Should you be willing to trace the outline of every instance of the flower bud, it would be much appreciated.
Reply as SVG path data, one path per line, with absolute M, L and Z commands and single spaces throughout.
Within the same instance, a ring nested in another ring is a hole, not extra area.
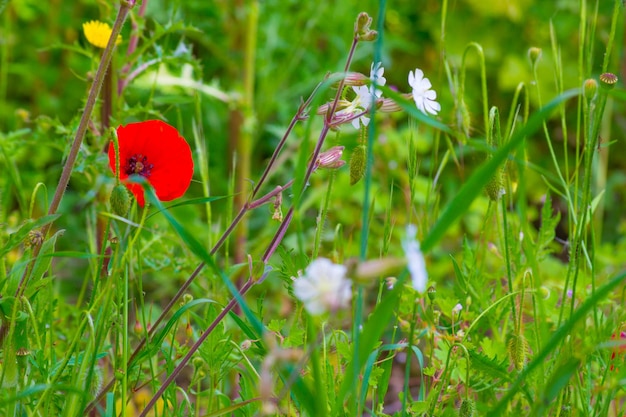
M 528 51 L 528 56 L 532 66 L 534 67 L 539 59 L 541 58 L 542 54 L 542 49 L 537 47 L 531 47 Z
M 517 370 L 520 371 L 523 369 L 525 363 L 528 350 L 528 343 L 522 334 L 516 335 L 509 335 L 507 343 L 507 348 L 510 360 Z
M 357 17 L 357 19 L 355 23 L 355 34 L 360 35 L 361 35 L 370 30 L 370 27 L 373 19 L 365 12 L 361 12 Z
M 506 192 L 504 185 L 504 172 L 502 169 L 498 168 L 495 174 L 485 186 L 485 190 L 490 200 L 495 202 L 499 200 Z
M 387 276 L 394 272 L 396 272 L 402 268 L 405 264 L 404 259 L 387 257 L 387 258 L 376 259 L 362 262 L 357 265 L 351 277 L 356 281 L 365 284 L 378 279 L 382 276 Z
M 110 203 L 112 212 L 117 215 L 122 217 L 126 215 L 130 207 L 130 196 L 129 196 L 125 186 L 121 184 L 119 184 L 113 188 L 110 197 Z
M 589 101 L 590 101 L 594 99 L 597 93 L 598 84 L 596 80 L 594 79 L 586 79 L 583 85 L 583 96 Z
M 461 404 L 461 406 L 459 410 L 459 417 L 473 417 L 475 409 L 475 406 L 473 401 L 469 399 L 464 399 Z
M 24 243 L 26 247 L 35 247 L 39 246 L 43 243 L 44 239 L 43 233 L 39 230 L 31 230 L 28 234 L 26 239 Z
M 427 295 L 429 299 L 431 302 L 435 300 L 436 296 L 436 290 L 434 286 L 430 286 L 427 290 Z
M 365 145 L 358 145 L 354 150 L 351 157 L 350 162 L 350 185 L 355 185 L 362 178 L 365 173 L 366 163 L 366 154 L 367 150 Z
M 342 154 L 345 146 L 334 146 L 328 150 L 319 154 L 317 161 L 317 167 L 332 169 L 339 168 L 345 165 L 345 161 L 341 160 Z
M 380 112 L 384 113 L 388 113 L 397 112 L 402 110 L 402 107 L 396 103 L 393 99 L 385 98 L 383 98 L 381 104 L 377 107 Z M 380 103 L 381 100 L 376 100 Z

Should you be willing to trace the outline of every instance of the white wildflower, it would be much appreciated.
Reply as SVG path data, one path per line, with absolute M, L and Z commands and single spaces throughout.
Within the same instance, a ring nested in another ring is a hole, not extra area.
M 370 78 L 371 84 L 368 86 L 351 86 L 356 95 L 355 97 L 346 108 L 337 113 L 337 115 L 352 115 L 368 111 L 373 103 L 382 96 L 382 91 L 377 88 L 374 90 L 374 82 L 378 86 L 384 86 L 386 83 L 386 79 L 383 75 L 384 73 L 384 69 L 381 62 L 371 64 Z M 352 125 L 357 129 L 359 129 L 361 124 L 368 126 L 370 119 L 368 116 L 364 115 L 351 121 Z
M 436 101 L 437 95 L 435 91 L 431 89 L 432 85 L 428 78 L 425 78 L 422 70 L 416 68 L 415 73 L 410 70 L 408 77 L 408 82 L 413 90 L 412 92 L 413 98 L 418 109 L 423 113 L 435 115 L 441 110 L 440 104 Z
M 452 312 L 453 317 L 455 317 L 459 316 L 461 311 L 463 308 L 462 304 L 458 303 L 453 307 Z
M 418 292 L 422 293 L 426 290 L 428 278 L 425 265 L 425 261 L 418 242 L 415 237 L 417 232 L 416 226 L 411 224 L 407 226 L 405 239 L 402 244 L 407 261 L 407 266 L 411 276 L 413 288 Z
M 308 312 L 312 315 L 319 315 L 329 311 L 331 312 L 346 307 L 350 302 L 352 295 L 351 287 L 353 283 L 345 277 L 347 270 L 345 266 L 332 263 L 329 259 L 319 258 L 310 263 L 303 276 L 296 278 L 293 284 L 294 295 L 301 301 Z

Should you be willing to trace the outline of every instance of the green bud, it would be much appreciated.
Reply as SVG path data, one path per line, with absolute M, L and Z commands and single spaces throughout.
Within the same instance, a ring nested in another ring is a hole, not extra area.
M 349 163 L 350 171 L 350 185 L 355 185 L 363 177 L 365 173 L 366 163 L 366 146 L 360 145 L 354 149 Z
M 435 290 L 434 286 L 430 286 L 427 290 L 427 295 L 429 299 L 431 302 L 435 300 L 436 296 L 436 288 Z
M 127 214 L 130 207 L 130 197 L 124 185 L 120 184 L 113 188 L 110 197 L 110 201 L 111 209 L 113 213 L 119 216 L 124 216 Z
M 459 417 L 473 417 L 475 409 L 475 406 L 473 401 L 468 399 L 464 399 L 461 404 L 461 406 L 459 410 Z
M 594 79 L 586 79 L 583 85 L 583 95 L 586 99 L 590 101 L 594 99 L 596 95 L 597 91 L 598 85 L 597 81 Z
M 528 52 L 528 56 L 532 66 L 534 67 L 539 59 L 541 58 L 542 54 L 542 49 L 537 47 L 531 47 Z
M 507 348 L 509 356 L 511 362 L 519 372 L 522 370 L 525 364 L 528 350 L 528 343 L 523 335 L 519 334 L 520 335 L 512 335 L 508 337 Z
M 485 186 L 485 190 L 490 200 L 495 202 L 499 200 L 506 192 L 504 186 L 504 172 L 502 169 L 498 168 L 495 174 Z

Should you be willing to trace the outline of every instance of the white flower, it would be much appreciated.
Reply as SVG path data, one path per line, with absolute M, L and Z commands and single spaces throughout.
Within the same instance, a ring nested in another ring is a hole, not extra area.
M 442 109 L 439 103 L 435 101 L 437 96 L 436 92 L 431 89 L 432 85 L 428 78 L 425 78 L 422 70 L 416 69 L 414 74 L 411 70 L 408 76 L 408 84 L 413 88 L 412 95 L 417 107 L 421 111 L 427 115 L 429 113 L 435 115 Z
M 377 86 L 384 86 L 386 83 L 386 79 L 383 75 L 384 73 L 384 69 L 381 62 L 371 64 L 370 79 L 372 83 L 368 86 L 351 86 L 356 95 L 352 102 L 344 109 L 337 113 L 337 115 L 352 115 L 368 111 L 373 103 L 382 96 L 382 92 L 378 88 L 374 89 L 374 83 L 375 81 Z M 368 126 L 370 118 L 364 115 L 351 121 L 352 125 L 359 130 L 361 122 L 364 126 Z
M 296 278 L 293 284 L 294 295 L 301 301 L 308 312 L 313 315 L 319 315 L 329 311 L 335 311 L 348 305 L 351 299 L 352 295 L 351 287 L 353 283 L 345 277 L 347 270 L 345 266 L 332 263 L 329 259 L 319 258 L 309 264 L 303 276 Z
M 402 244 L 407 261 L 407 266 L 411 276 L 413 288 L 417 291 L 421 293 L 425 291 L 427 285 L 428 277 L 425 266 L 425 261 L 418 242 L 415 238 L 417 231 L 416 225 L 409 224 L 406 229 L 406 236 Z
M 373 63 L 372 62 L 370 74 L 370 79 L 372 83 L 370 87 L 370 92 L 374 88 L 373 84 L 376 83 L 377 86 L 382 86 L 386 85 L 386 78 L 382 75 L 384 75 L 384 69 L 381 62 Z M 380 98 L 383 92 L 377 89 L 376 90 L 375 94 L 377 98 Z
M 463 308 L 463 306 L 459 303 L 458 303 L 453 307 L 452 312 L 453 317 L 454 317 L 458 316 Z

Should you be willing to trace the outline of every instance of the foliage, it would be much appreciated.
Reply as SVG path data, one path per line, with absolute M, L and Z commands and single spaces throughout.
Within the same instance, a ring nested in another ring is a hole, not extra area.
M 626 414 L 625 216 L 622 212 L 626 161 L 618 152 L 625 95 L 620 81 L 623 2 L 463 1 L 325 2 L 271 1 L 174 1 L 51 3 L 14 0 L 0 5 L 0 415 L 204 416 L 299 415 L 454 416 L 458 415 L 619 416 Z M 158 133 L 141 129 L 149 119 L 170 127 L 179 146 L 193 153 L 193 179 L 166 192 L 184 166 L 171 145 L 161 144 L 158 156 L 169 163 L 167 174 L 152 182 L 145 157 Z M 131 158 L 132 170 L 115 177 L 115 148 L 146 133 Z M 429 289 L 421 293 L 411 285 L 427 278 Z M 129 199 L 121 180 L 141 201 Z M 122 40 L 104 48 L 108 35 Z

